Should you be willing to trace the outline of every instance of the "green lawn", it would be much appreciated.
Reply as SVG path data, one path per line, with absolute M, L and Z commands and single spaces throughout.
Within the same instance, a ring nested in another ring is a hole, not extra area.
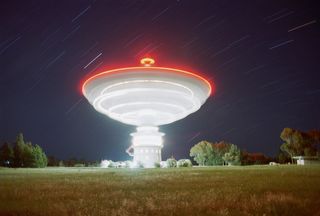
M 0 168 L 0 215 L 128 215 L 246 215 L 320 215 L 320 166 L 289 166 L 257 166 L 235 167 L 186 168 L 164 169 L 112 169 L 90 168 L 57 168 L 35 169 L 12 169 Z

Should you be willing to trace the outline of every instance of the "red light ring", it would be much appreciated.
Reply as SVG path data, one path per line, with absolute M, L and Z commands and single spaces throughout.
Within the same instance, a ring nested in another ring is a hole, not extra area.
M 169 71 L 182 73 L 196 78 L 200 80 L 205 82 L 208 86 L 209 87 L 209 91 L 208 95 L 211 95 L 212 91 L 212 87 L 210 82 L 206 79 L 199 75 L 188 71 L 178 69 L 162 67 L 125 67 L 127 68 L 122 68 L 114 69 L 102 72 L 94 75 L 85 80 L 82 86 L 82 93 L 84 94 L 85 91 L 84 90 L 85 85 L 92 80 L 100 76 L 107 75 L 105 74 L 115 73 L 126 70 L 131 70 L 137 69 L 146 70 L 152 69 L 167 70 Z M 126 71 L 128 72 L 130 71 Z

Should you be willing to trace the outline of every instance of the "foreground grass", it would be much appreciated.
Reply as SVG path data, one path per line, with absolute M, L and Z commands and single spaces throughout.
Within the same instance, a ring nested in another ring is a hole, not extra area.
M 320 215 L 320 166 L 292 166 L 259 166 L 237 167 L 188 168 L 170 169 L 110 169 L 88 168 L 58 168 L 36 169 L 10 169 L 0 168 L 0 215 Z

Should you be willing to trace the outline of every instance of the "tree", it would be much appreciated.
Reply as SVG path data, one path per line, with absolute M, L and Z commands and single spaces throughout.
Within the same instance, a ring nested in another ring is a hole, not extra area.
M 46 155 L 43 151 L 41 147 L 39 145 L 35 145 L 33 148 L 33 151 L 32 151 L 35 162 L 34 167 L 42 168 L 47 166 L 48 162 Z
M 0 166 L 5 166 L 9 167 L 13 165 L 13 159 L 14 155 L 13 154 L 13 150 L 10 145 L 6 142 L 1 146 L 0 151 Z
M 206 141 L 202 141 L 197 144 L 193 146 L 190 150 L 190 156 L 193 157 L 194 157 L 194 159 L 198 164 L 202 166 L 205 165 L 210 165 L 212 157 L 214 153 L 213 152 L 212 144 L 210 142 Z
M 241 164 L 244 165 L 262 164 L 266 164 L 271 161 L 271 159 L 265 155 L 261 153 L 250 153 L 246 151 L 241 151 Z
M 25 143 L 24 142 L 23 134 L 21 133 L 19 133 L 16 139 L 16 141 L 15 145 L 13 149 L 14 153 L 14 158 L 13 163 L 14 167 L 23 167 L 23 155 Z
M 239 164 L 240 162 L 241 153 L 240 149 L 236 146 L 237 145 L 231 144 L 229 149 L 228 152 L 225 153 L 223 157 L 222 157 L 224 161 L 228 163 L 229 165 L 234 164 Z
M 72 157 L 64 161 L 65 166 L 68 167 L 72 167 L 77 163 L 78 159 L 74 157 Z
M 31 142 L 27 142 L 23 147 L 22 158 L 23 166 L 26 167 L 33 167 L 31 168 L 37 167 L 37 160 L 36 156 L 34 152 L 34 149 Z
M 48 156 L 47 158 L 48 162 L 48 166 L 59 166 L 59 160 L 57 159 L 53 156 Z
M 284 164 L 285 164 L 291 161 L 291 159 L 289 155 L 285 152 L 281 152 L 283 151 L 279 152 L 277 159 L 279 163 Z
M 213 149 L 214 153 L 211 158 L 211 164 L 214 165 L 223 165 L 225 160 L 224 161 L 223 157 L 229 150 L 232 144 L 225 141 L 220 141 L 220 142 L 213 144 Z
M 307 133 L 297 130 L 290 128 L 284 128 L 280 135 L 280 138 L 286 143 L 283 143 L 280 147 L 281 150 L 291 156 L 292 163 L 293 161 L 292 157 L 295 156 L 315 156 L 317 151 L 316 145 L 319 141 L 320 136 L 318 132 L 316 131 L 311 131 Z
M 204 165 L 208 166 L 213 165 L 223 165 L 225 161 L 223 158 L 227 152 L 229 152 L 232 145 L 235 145 L 224 141 L 222 141 L 214 143 L 214 144 L 207 141 L 202 141 L 197 144 L 191 148 L 190 152 L 190 156 L 193 157 L 196 162 L 200 165 Z M 237 152 L 232 152 L 232 154 L 238 154 L 238 150 Z M 239 159 L 236 160 L 240 162 L 240 156 L 239 154 Z
M 245 150 L 244 150 L 242 151 L 241 152 L 241 164 L 244 165 L 249 165 L 251 164 L 249 154 L 250 153 Z
M 249 153 L 249 157 L 251 157 L 251 162 L 252 160 L 253 164 L 267 164 L 269 163 L 271 159 L 267 156 L 262 153 Z
M 307 133 L 312 141 L 312 144 L 315 151 L 316 152 L 315 155 L 319 155 L 320 153 L 320 130 L 311 130 L 308 132 Z
M 14 159 L 14 166 L 17 167 L 46 167 L 48 162 L 45 154 L 41 147 L 38 145 L 32 145 L 32 143 L 31 142 L 25 143 L 22 132 L 17 137 L 15 145 L 13 149 Z
M 309 130 L 311 131 L 307 132 L 308 134 L 312 139 L 314 144 L 320 144 L 320 130 Z

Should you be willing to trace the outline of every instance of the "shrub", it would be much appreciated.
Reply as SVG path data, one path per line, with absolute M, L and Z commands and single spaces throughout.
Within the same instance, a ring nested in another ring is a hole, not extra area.
M 59 167 L 65 167 L 65 166 L 62 160 L 60 160 L 59 163 Z
M 113 167 L 118 168 L 122 168 L 122 162 L 116 161 L 118 162 L 113 162 Z
M 155 168 L 160 168 L 161 167 L 159 162 L 155 162 L 154 164 Z
M 169 158 L 168 160 L 167 158 L 166 164 L 168 168 L 178 167 L 177 166 L 177 161 L 173 158 Z
M 88 163 L 87 167 L 88 166 L 89 167 L 99 167 L 102 165 L 97 161 L 93 161 L 95 162 Z
M 111 160 L 109 160 L 108 168 L 112 168 L 116 167 L 116 162 L 114 162 Z
M 85 167 L 85 164 L 79 163 L 78 163 L 73 166 L 75 167 Z
M 177 163 L 177 167 L 192 167 L 192 162 L 188 159 L 180 159 Z
M 160 163 L 160 167 L 163 168 L 167 168 L 167 162 L 165 161 L 161 161 Z
M 110 161 L 108 160 L 102 160 L 100 164 L 100 167 L 104 168 L 108 168 L 110 163 Z
M 116 162 L 114 162 L 111 160 L 102 160 L 100 164 L 100 167 L 105 168 L 111 168 L 116 167 Z
M 115 162 L 115 167 L 118 168 L 129 168 L 130 166 L 130 161 L 117 161 L 119 162 Z
M 131 166 L 131 164 L 132 162 L 128 160 L 124 162 L 125 166 L 124 164 L 124 168 L 130 168 Z
M 137 164 L 137 168 L 144 168 L 144 164 L 140 161 L 138 161 Z

